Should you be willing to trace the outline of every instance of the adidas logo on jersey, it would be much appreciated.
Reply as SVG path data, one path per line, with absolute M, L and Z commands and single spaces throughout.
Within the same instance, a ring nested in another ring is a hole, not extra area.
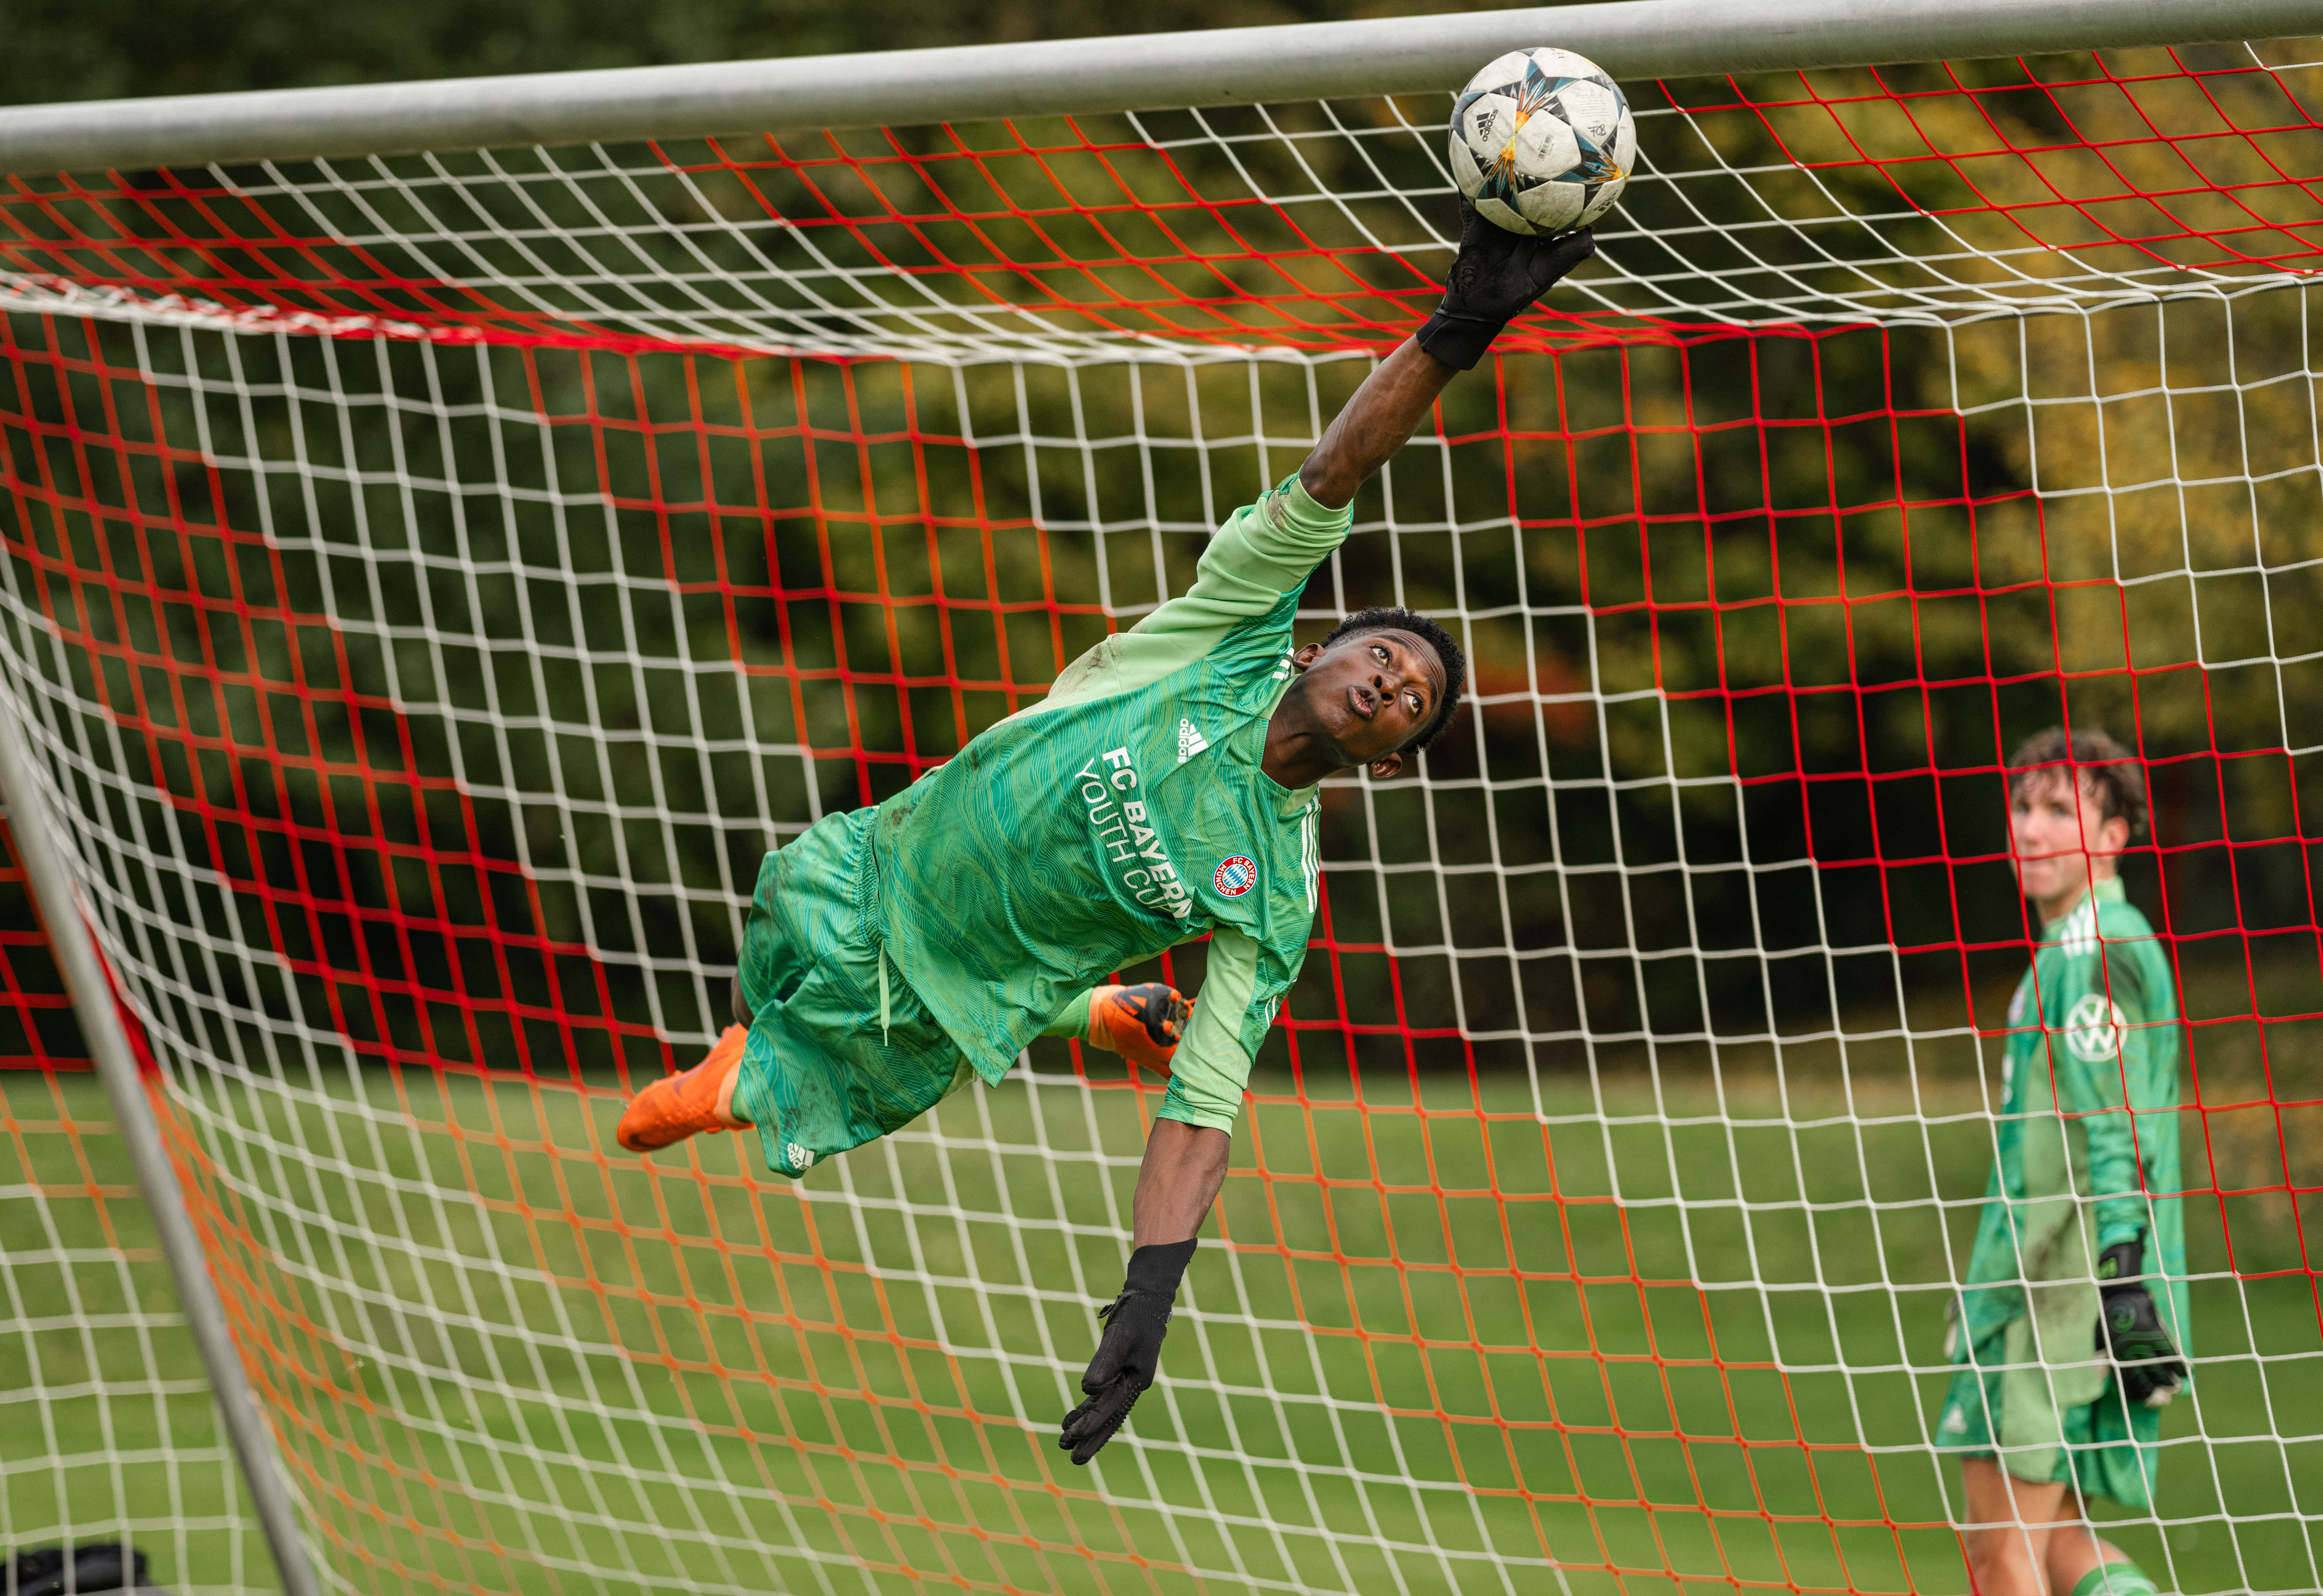
M 2096 952 L 2098 946 L 2098 931 L 2097 917 L 2093 903 L 2086 898 L 2061 928 L 2059 946 L 2064 958 L 2078 959 Z
M 1209 748 L 1207 741 L 1189 719 L 1181 719 L 1178 730 L 1178 763 L 1181 765 Z

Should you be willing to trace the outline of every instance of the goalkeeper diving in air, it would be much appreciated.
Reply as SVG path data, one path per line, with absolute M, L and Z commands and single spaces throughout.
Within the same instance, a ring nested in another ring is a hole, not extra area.
M 2152 1596 L 2156 1585 L 2126 1554 L 2092 1533 L 2085 1503 L 2098 1495 L 2141 1510 L 2151 1506 L 2162 1407 L 2185 1384 L 2188 1309 L 2176 1116 L 2181 1023 L 2170 964 L 2147 920 L 2125 897 L 2116 858 L 2146 823 L 2145 787 L 2135 757 L 2104 731 L 2049 729 L 2028 739 L 2008 765 L 2013 867 L 2042 922 L 2034 959 L 2010 1003 L 1997 1157 L 1948 1347 L 1956 1370 L 1938 1420 L 1936 1445 L 1962 1455 L 1964 1548 L 1980 1596 Z
M 730 1028 L 703 1062 L 638 1095 L 617 1131 L 622 1147 L 650 1151 L 701 1132 L 756 1126 L 768 1166 L 785 1177 L 901 1128 L 970 1079 L 996 1086 L 1033 1036 L 1079 1034 L 1172 1069 L 1133 1194 L 1133 1253 L 1060 1444 L 1083 1465 L 1110 1439 L 1154 1376 L 1172 1302 L 1228 1166 L 1229 1142 L 1253 1056 L 1302 964 L 1319 893 L 1318 783 L 1353 768 L 1391 777 L 1453 715 L 1465 669 L 1455 642 L 1433 622 L 1402 609 L 1351 615 L 1322 642 L 1294 646 L 1292 623 L 1308 578 L 1348 537 L 1356 490 L 1408 439 L 1455 374 L 1475 365 L 1502 326 L 1594 251 L 1589 233 L 1522 237 L 1480 220 L 1463 200 L 1463 239 L 1438 311 L 1369 374 L 1295 475 L 1228 518 L 1202 554 L 1193 587 L 1065 666 L 1046 697 L 986 730 L 952 758 L 877 806 L 827 817 L 764 860 L 747 921 Z M 1207 979 L 1192 1005 L 1167 986 L 1098 986 L 1106 975 L 1207 934 Z

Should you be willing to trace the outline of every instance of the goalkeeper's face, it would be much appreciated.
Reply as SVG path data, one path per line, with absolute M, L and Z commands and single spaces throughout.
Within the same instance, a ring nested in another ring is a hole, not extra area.
M 2062 771 L 2038 771 L 2019 779 L 2011 793 L 2012 862 L 2022 889 L 2046 918 L 2053 918 L 2076 903 L 2092 881 L 2114 875 L 2116 857 L 2127 842 L 2128 823 L 2123 817 L 2104 815 L 2102 797 L 2085 775 L 2077 779 Z
M 1329 748 L 1339 768 L 1367 767 L 1375 777 L 1391 776 L 1402 766 L 1402 749 L 1426 729 L 1446 691 L 1445 670 L 1434 649 L 1415 634 L 1389 628 L 1347 637 L 1332 645 L 1311 644 L 1297 651 L 1292 659 L 1301 673 L 1294 686 L 1311 735 Z

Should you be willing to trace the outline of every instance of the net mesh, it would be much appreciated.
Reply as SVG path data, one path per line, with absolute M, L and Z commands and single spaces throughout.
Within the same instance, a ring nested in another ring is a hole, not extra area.
M 0 1171 L 0 1548 L 105 1541 L 129 1542 L 156 1566 L 182 1572 L 188 1591 L 234 1592 L 264 1582 L 263 1555 L 247 1531 L 234 1465 L 106 1099 L 88 1070 L 70 1008 L 24 887 L 10 835 L 0 832 L 0 1133 L 11 1156 Z
M 1577 280 L 1518 325 L 1356 504 L 1356 533 L 1307 589 L 1302 637 L 1363 603 L 1409 603 L 1453 627 L 1474 662 L 1471 703 L 1414 778 L 1325 788 L 1325 898 L 1305 976 L 1259 1059 L 1213 1234 L 1192 1266 L 1159 1384 L 1090 1472 L 1052 1445 L 1122 1262 L 1134 1164 L 1162 1082 L 1062 1042 L 796 1187 L 763 1179 L 736 1137 L 640 1160 L 611 1138 L 626 1096 L 708 1044 L 760 854 L 829 812 L 881 799 L 1044 690 L 1058 665 L 1185 585 L 1207 532 L 1297 462 L 1365 371 L 1433 307 L 1452 211 L 1434 100 L 1349 102 L 769 138 L 11 179 L 0 195 L 7 554 L 0 661 L 131 1020 L 238 1339 L 334 1590 L 1608 1591 L 1962 1590 L 1957 1476 L 1931 1453 L 1944 1323 L 1990 1168 L 2006 1009 L 2030 940 L 2007 866 L 2000 759 L 2039 726 L 2105 724 L 2151 762 L 2156 828 L 2126 866 L 2180 973 L 2190 1036 L 2184 1132 L 2197 1386 L 2168 1417 L 2156 1506 L 2106 1530 L 2177 1591 L 2311 1590 L 2323 1439 L 2304 1390 L 2323 1347 L 2310 1253 L 2321 1102 L 2300 1063 L 2323 1012 L 2302 783 L 2318 746 L 2318 454 L 2309 278 L 2323 243 L 2311 41 L 1634 87 L 1645 164 Z M 217 1453 L 166 1425 L 147 1444 L 41 1438 L 8 1457 L 9 1528 L 166 1518 Z M 21 1160 L 95 1144 L 87 1083 L 49 1057 L 7 1082 Z M 123 1280 L 119 1182 L 65 1206 L 29 1176 L 0 1199 Z M 90 1389 L 99 1409 L 194 1399 L 155 1315 L 144 1362 Z M 158 1572 L 188 1585 L 259 1583 L 220 1504 L 216 1543 L 180 1537 Z M 9 1257 L 21 1345 L 106 1311 L 16 1307 L 38 1260 Z M 1154 971 L 1194 990 L 1204 953 L 1190 944 Z

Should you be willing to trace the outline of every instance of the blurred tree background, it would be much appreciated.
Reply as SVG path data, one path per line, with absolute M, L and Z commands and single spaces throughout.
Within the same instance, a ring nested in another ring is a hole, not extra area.
M 2318 607 L 2309 319 L 2303 291 L 1934 327 L 1831 326 L 1694 335 L 1511 360 L 1501 385 L 1472 379 L 1446 397 L 1446 435 L 1474 439 L 1396 479 L 1400 525 L 1457 520 L 1474 534 L 1364 534 L 1349 549 L 1347 606 L 1392 596 L 1366 583 L 1392 568 L 1411 602 L 1469 610 L 1483 708 L 1427 761 L 1441 786 L 1331 794 L 1329 858 L 1519 867 L 1466 876 L 1339 873 L 1337 937 L 1457 950 L 1402 962 L 1410 1010 L 1442 1016 L 1457 988 L 1469 1029 L 1637 1038 L 1827 1032 L 1842 1008 L 1873 1031 L 1996 1024 L 2027 933 L 2006 870 L 1998 763 L 2025 734 L 2065 717 L 2102 721 L 2156 758 L 2156 835 L 2131 868 L 2132 892 L 2202 969 L 2215 1015 L 2252 1015 L 2250 931 L 2272 932 L 2262 1009 L 2314 1011 L 2313 920 L 2293 748 L 2323 739 L 2304 720 L 2321 687 L 2277 624 Z M 649 12 L 578 0 L 361 6 L 35 2 L 17 14 L 0 96 L 14 102 L 675 62 L 1422 13 L 1440 5 L 1172 0 L 1125 15 L 1089 5 L 703 4 Z M 1151 485 L 1141 450 L 987 450 L 926 480 L 900 462 L 865 479 L 886 513 L 970 484 L 1051 527 L 1246 500 L 1263 470 L 1253 449 L 1189 449 L 1190 472 Z M 807 696 L 803 739 L 869 755 L 823 767 L 831 803 L 877 798 L 1009 706 L 914 713 L 908 690 Z M 765 464 L 771 524 L 745 527 L 729 573 L 781 571 L 785 588 L 868 586 L 823 539 L 831 491 L 807 450 Z M 907 621 L 896 643 L 828 614 L 751 608 L 736 623 L 744 654 L 926 676 Z M 1028 368 L 1024 417 L 1040 434 L 1117 440 L 1152 436 L 1134 377 Z M 1621 212 L 1633 270 L 1659 242 L 1705 261 L 1726 245 L 1701 223 L 1749 224 L 1761 199 L 1748 188 L 1633 187 Z M 1999 93 L 1917 106 L 1918 137 L 2027 146 L 2072 134 L 2043 96 Z M 1200 376 L 1202 424 L 1281 436 L 1308 397 L 1292 371 L 1218 365 Z M 1207 273 L 1189 293 L 1221 316 L 1251 315 L 1272 265 L 1197 216 L 1181 252 Z M 1171 155 L 1189 187 L 1299 184 L 1282 151 L 1193 144 Z M 609 877 L 631 870 L 613 840 L 573 836 L 569 860 L 512 814 L 468 845 Z M 656 421 L 701 406 L 692 357 L 652 355 L 608 380 Z M 1020 602 L 1088 552 L 1056 530 L 996 556 L 990 598 Z M 1800 126 L 1746 115 L 1698 125 L 1734 170 L 1782 166 Z M 1896 210 L 1893 173 L 1860 163 L 1818 171 L 1823 199 L 1855 216 Z M 661 497 L 643 462 L 586 458 L 565 489 L 639 505 Z M 530 379 L 546 416 L 588 411 L 580 364 L 544 355 Z M 701 886 L 748 873 L 712 842 L 678 839 L 663 877 Z M 1352 142 L 1299 151 L 1316 183 L 1349 192 L 1371 180 Z M 479 558 L 448 507 L 412 509 L 414 546 Z M 785 216 L 877 216 L 878 201 L 840 189 L 784 199 Z M 667 218 L 765 220 L 753 196 L 669 199 Z M 810 362 L 797 401 L 872 433 L 904 423 L 859 418 Z M 393 380 L 455 405 L 476 399 L 482 373 L 452 367 Z M 1016 216 L 985 225 L 1002 258 L 1039 261 L 1045 241 Z M 992 391 L 1004 434 L 1019 404 L 1006 368 L 971 371 L 962 393 Z M 294 422 L 260 405 L 253 457 L 294 455 Z M 966 428 L 937 372 L 922 383 L 920 427 Z M 2039 198 L 2037 174 L 1984 173 L 1988 201 Z M 1872 977 L 1889 942 L 1922 945 L 1895 993 Z M 2118 105 L 2077 132 L 2135 143 L 2141 126 Z M 1666 173 L 1711 162 L 1673 136 L 1651 151 Z M 1038 679 L 1044 644 L 1014 636 L 1016 680 Z M 436 421 L 409 412 L 399 449 L 425 455 Z M 636 726 L 652 712 L 615 690 L 600 711 Z M 1981 63 L 1964 80 L 2006 90 L 2015 63 Z M 1322 376 L 1325 415 L 1357 371 L 1344 362 Z M 734 271 L 760 270 L 739 240 L 710 236 Z M 499 775 L 517 790 L 546 788 L 546 762 Z M 352 907 L 389 912 L 390 894 L 350 884 Z M 740 371 L 758 394 L 789 389 L 785 371 Z M 1888 86 L 1942 87 L 1933 68 L 1888 73 Z M 1637 957 L 1724 948 L 1767 959 Z M 1167 562 L 1181 581 L 1198 540 L 1186 537 Z M 1864 89 L 1865 75 L 1828 75 L 1825 90 Z M 580 934 L 552 905 L 545 935 Z M 352 724 L 322 750 L 353 755 Z M 1388 516 L 1375 486 L 1358 518 Z M 422 749 L 412 774 L 447 776 Z

